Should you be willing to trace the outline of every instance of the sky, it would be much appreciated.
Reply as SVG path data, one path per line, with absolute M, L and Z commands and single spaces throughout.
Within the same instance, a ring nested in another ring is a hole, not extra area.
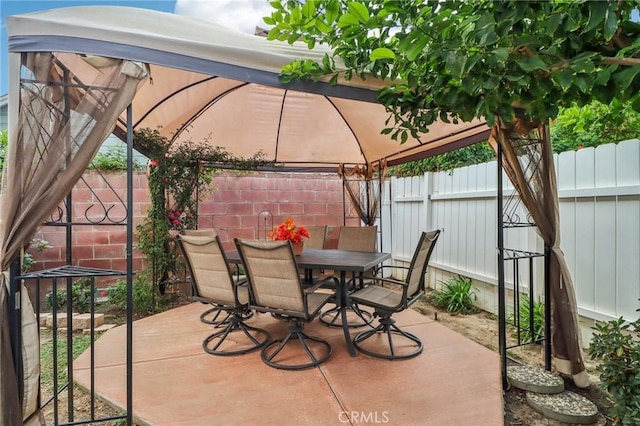
M 256 26 L 267 27 L 262 21 L 262 17 L 270 14 L 271 8 L 267 0 L 37 0 L 0 0 L 1 31 L 0 72 L 0 95 L 6 94 L 8 90 L 7 79 L 8 68 L 7 59 L 7 47 L 8 39 L 5 22 L 6 16 L 21 14 L 64 7 L 87 5 L 113 5 L 126 6 L 150 9 L 190 16 L 215 22 L 230 28 L 253 34 Z

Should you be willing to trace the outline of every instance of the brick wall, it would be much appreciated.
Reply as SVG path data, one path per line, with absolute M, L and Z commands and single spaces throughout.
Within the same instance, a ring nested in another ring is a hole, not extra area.
M 212 191 L 207 198 L 200 203 L 200 228 L 215 227 L 226 248 L 233 248 L 233 237 L 249 239 L 265 238 L 264 225 L 271 226 L 271 219 L 259 220 L 260 212 L 267 211 L 272 214 L 274 226 L 278 224 L 288 216 L 293 216 L 298 224 L 338 226 L 343 224 L 342 183 L 336 175 L 325 174 L 255 173 L 223 173 L 215 176 L 212 183 Z M 126 229 L 124 225 L 99 226 L 95 225 L 74 226 L 72 235 L 73 257 L 72 265 L 121 270 L 126 270 L 125 250 L 126 240 Z M 84 217 L 96 223 L 105 217 L 104 209 L 99 207 L 98 200 L 109 206 L 108 217 L 113 221 L 123 221 L 126 213 L 123 206 L 117 203 L 118 198 L 126 201 L 126 174 L 117 172 L 104 174 L 107 178 L 108 184 L 96 172 L 88 171 L 72 192 L 74 221 L 88 222 Z M 47 240 L 52 247 L 42 252 L 29 249 L 37 262 L 31 270 L 47 269 L 65 264 L 66 249 L 64 228 L 48 226 L 41 228 L 35 237 Z M 133 208 L 134 226 L 142 221 L 150 204 L 145 173 L 139 173 L 134 176 L 134 203 Z M 134 271 L 143 268 L 144 260 L 138 251 L 134 250 L 133 257 Z M 348 225 L 357 225 L 358 220 L 348 219 Z M 334 242 L 338 236 L 332 231 L 329 239 Z

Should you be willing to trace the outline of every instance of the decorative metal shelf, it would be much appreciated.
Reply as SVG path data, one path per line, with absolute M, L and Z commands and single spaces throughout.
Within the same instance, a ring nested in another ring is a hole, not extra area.
M 126 275 L 127 271 L 110 270 L 86 267 L 68 265 L 39 271 L 17 276 L 16 279 L 32 279 L 55 278 L 69 278 L 80 277 L 103 276 L 119 276 Z
M 504 261 L 510 260 L 523 259 L 541 257 L 545 257 L 544 253 L 532 252 L 522 250 L 518 250 L 505 248 L 504 251 Z

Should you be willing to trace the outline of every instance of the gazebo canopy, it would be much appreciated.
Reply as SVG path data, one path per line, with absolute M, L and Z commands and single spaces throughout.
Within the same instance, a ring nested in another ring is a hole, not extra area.
M 334 87 L 327 82 L 298 81 L 284 85 L 279 78 L 282 66 L 296 59 L 321 60 L 327 50 L 320 47 L 311 51 L 303 44 L 292 45 L 230 30 L 213 23 L 182 16 L 143 9 L 107 6 L 85 6 L 58 9 L 7 18 L 9 49 L 13 52 L 53 52 L 60 67 L 70 70 L 80 82 L 92 82 L 106 60 L 95 56 L 145 62 L 151 77 L 142 82 L 133 100 L 133 129 L 155 128 L 175 143 L 190 139 L 195 142 L 206 140 L 237 156 L 248 157 L 261 150 L 266 160 L 288 169 L 336 171 L 339 165 L 376 167 L 381 161 L 393 165 L 442 153 L 487 139 L 489 129 L 483 121 L 454 124 L 438 122 L 430 126 L 428 133 L 402 144 L 381 133 L 390 114 L 376 100 L 376 91 L 386 83 L 375 78 L 342 80 Z M 123 112 L 113 132 L 123 138 L 126 133 L 126 121 Z

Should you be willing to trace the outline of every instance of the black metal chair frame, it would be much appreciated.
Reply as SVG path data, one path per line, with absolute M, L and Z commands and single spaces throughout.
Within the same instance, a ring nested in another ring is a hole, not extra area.
M 349 321 L 347 325 L 348 328 L 358 328 L 370 325 L 373 322 L 374 316 L 371 312 L 361 309 L 356 303 L 352 302 L 345 309 L 354 313 L 362 321 Z M 320 322 L 327 326 L 331 327 L 342 328 L 341 318 L 341 307 L 336 304 L 336 306 L 322 313 L 319 318 Z M 359 274 L 357 277 L 354 273 L 345 289 L 350 288 L 350 291 L 355 291 L 358 287 L 363 289 L 364 283 L 364 274 Z M 340 249 L 340 237 L 339 235 L 338 245 L 338 249 Z M 349 228 L 347 227 L 341 227 L 341 234 L 343 228 Z
M 379 318 L 379 326 L 359 333 L 353 339 L 354 346 L 361 352 L 370 356 L 380 358 L 392 360 L 412 358 L 422 353 L 424 347 L 421 339 L 413 334 L 398 328 L 392 314 L 406 309 L 418 300 L 425 292 L 425 276 L 430 258 L 440 233 L 440 229 L 428 233 L 423 232 L 420 238 L 412 259 L 405 282 L 389 278 L 374 278 L 372 286 L 387 283 L 402 287 L 401 303 L 395 307 L 374 302 L 364 297 L 360 297 L 359 293 L 364 294 L 369 286 L 361 290 L 352 293 L 351 297 L 358 303 L 374 308 L 374 316 Z M 363 347 L 362 343 L 379 333 L 386 334 L 389 347 L 389 354 L 374 352 Z M 402 337 L 416 344 L 417 348 L 412 352 L 404 354 L 396 354 L 393 341 L 393 335 Z M 418 272 L 415 266 L 419 258 L 421 247 L 428 242 L 430 245 L 421 268 Z M 414 273 L 420 273 L 419 282 L 417 288 L 412 294 L 408 294 L 410 280 Z M 388 292 L 396 292 L 396 290 L 380 287 Z
M 246 325 L 245 320 L 251 317 L 252 313 L 249 304 L 244 304 L 239 301 L 238 294 L 238 288 L 247 285 L 247 280 L 235 282 L 219 238 L 216 234 L 214 238 L 199 237 L 204 245 L 214 243 L 219 247 L 220 253 L 226 266 L 230 284 L 233 290 L 234 303 L 230 304 L 223 301 L 210 299 L 201 295 L 199 289 L 191 260 L 185 248 L 185 244 L 199 245 L 192 242 L 186 241 L 184 237 L 178 236 L 178 242 L 184 254 L 186 263 L 191 273 L 194 294 L 192 298 L 197 301 L 214 305 L 215 306 L 200 315 L 200 320 L 221 329 L 206 337 L 202 342 L 203 350 L 209 354 L 223 356 L 238 355 L 248 353 L 264 347 L 272 338 L 266 330 Z M 229 335 L 240 331 L 248 338 L 249 346 L 234 350 L 219 349 Z M 208 322 L 203 319 L 206 315 L 216 311 L 214 319 Z M 223 320 L 216 321 L 217 317 L 224 312 L 227 316 Z M 254 337 L 251 332 L 263 338 Z M 189 240 L 194 237 L 185 237 Z
M 309 288 L 305 288 L 298 273 L 298 269 L 290 242 L 270 242 L 274 244 L 270 247 L 254 245 L 250 242 L 245 242 L 236 238 L 234 241 L 243 264 L 244 264 L 249 284 L 250 298 L 250 308 L 259 312 L 271 313 L 273 317 L 289 323 L 288 332 L 284 338 L 272 340 L 261 349 L 261 358 L 264 363 L 273 368 L 287 370 L 299 370 L 311 368 L 319 365 L 328 360 L 332 354 L 332 347 L 326 340 L 306 334 L 303 326 L 314 319 L 320 312 L 322 307 L 331 296 L 326 294 L 326 300 L 317 307 L 314 312 L 309 312 L 308 303 L 308 296 L 328 280 L 334 280 L 335 285 L 339 284 L 336 277 L 328 277 Z M 256 287 L 250 259 L 248 259 L 244 250 L 244 246 L 259 248 L 263 250 L 274 250 L 288 244 L 292 265 L 292 272 L 297 277 L 304 304 L 304 312 L 295 311 L 265 306 L 258 304 L 255 297 Z M 288 344 L 296 341 L 300 343 L 311 362 L 299 364 L 285 364 L 274 359 L 282 352 Z M 309 345 L 309 342 L 315 342 L 325 348 L 326 352 L 324 356 L 318 357 Z

